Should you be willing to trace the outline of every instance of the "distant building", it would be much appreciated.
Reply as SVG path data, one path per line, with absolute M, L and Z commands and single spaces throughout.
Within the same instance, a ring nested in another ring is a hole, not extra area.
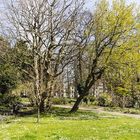
M 55 91 L 54 96 L 57 97 L 73 98 L 79 97 L 78 96 L 77 90 L 73 83 L 68 84 L 70 85 L 64 84 L 59 90 Z M 104 81 L 102 80 L 98 80 L 93 86 L 90 90 L 90 95 L 92 95 L 96 97 L 97 97 L 102 93 L 107 92 L 107 89 Z
M 104 80 L 101 79 L 97 81 L 93 87 L 94 87 L 94 91 L 93 92 L 95 93 L 93 93 L 95 97 L 97 97 L 102 93 L 107 92 L 107 88 L 105 84 Z

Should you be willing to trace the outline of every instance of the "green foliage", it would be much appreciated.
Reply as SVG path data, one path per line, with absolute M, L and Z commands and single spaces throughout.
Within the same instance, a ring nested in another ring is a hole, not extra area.
M 112 100 L 111 96 L 107 93 L 104 93 L 100 95 L 97 100 L 99 106 L 111 106 Z
M 1 51 L 0 52 L 0 93 L 5 94 L 3 93 L 8 93 L 10 91 L 14 88 L 15 88 L 18 82 L 19 77 L 19 73 L 16 67 L 13 65 L 12 60 L 12 50 L 9 46 L 5 45 L 6 46 L 2 45 L 4 46 L 0 46 Z M 6 42 L 5 44 L 7 44 Z
M 30 81 L 32 80 L 33 68 L 32 70 L 33 66 L 33 59 L 31 55 L 31 50 L 29 50 L 29 48 L 26 44 L 26 42 L 22 40 L 18 40 L 15 45 L 12 51 L 12 63 L 14 63 L 14 65 L 20 72 L 20 80 L 21 78 L 22 82 Z
M 94 96 L 88 96 L 89 101 L 92 103 L 96 100 Z
M 138 100 L 140 91 L 138 87 L 139 87 L 138 78 L 139 73 L 140 69 L 140 53 L 139 55 L 140 46 L 139 41 L 136 41 L 136 40 L 139 35 L 137 34 L 133 34 L 128 41 L 124 43 L 119 47 L 113 49 L 113 55 L 111 55 L 109 59 L 107 64 L 107 68 L 105 72 L 104 77 L 105 78 L 107 87 L 110 93 L 113 97 L 114 99 L 116 96 L 116 100 L 113 101 L 118 102 L 118 104 L 122 104 L 122 100 L 125 100 L 126 104 L 128 103 L 129 105 L 127 106 L 131 106 L 132 103 L 134 107 L 134 104 L 139 101 Z M 118 95 L 120 99 L 118 101 Z M 127 101 L 130 100 L 130 102 Z
M 128 89 L 121 87 L 117 87 L 116 90 L 115 90 L 118 95 L 120 95 L 125 96 L 130 94 L 130 91 Z
M 13 52 L 13 48 L 11 48 L 5 40 L 0 39 L 0 105 L 3 106 L 7 107 L 7 109 L 2 110 L 5 111 L 11 108 L 16 103 L 20 101 L 20 99 L 18 95 L 16 95 L 12 94 L 12 92 L 17 86 L 21 81 L 20 80 L 20 72 L 14 63 L 14 59 L 13 54 L 15 55 L 16 55 L 16 53 L 14 54 Z
M 68 102 L 67 98 L 53 98 L 52 100 L 53 104 L 59 104 L 57 105 L 63 104 L 67 104 Z
M 1 72 L 0 77 L 0 93 L 4 94 L 5 93 L 9 92 L 11 89 L 15 88 L 18 82 L 16 81 L 18 81 L 17 76 L 17 74 L 14 68 L 14 67 L 5 65 L 4 66 L 0 66 L 0 72 L 1 70 L 0 74 Z
M 8 104 L 12 105 L 16 103 L 21 101 L 20 97 L 18 96 L 11 95 L 9 96 L 4 95 L 4 99 L 5 103 L 10 103 Z
M 3 106 L 7 107 L 7 109 L 5 110 L 6 109 L 2 110 L 5 111 L 8 109 L 12 108 L 14 104 L 19 103 L 21 100 L 19 96 L 14 95 L 6 93 L 5 94 L 1 94 L 0 97 L 0 105 Z

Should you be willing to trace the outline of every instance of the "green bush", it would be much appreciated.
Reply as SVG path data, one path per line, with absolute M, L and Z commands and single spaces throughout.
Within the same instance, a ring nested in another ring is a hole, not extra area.
M 66 100 L 68 101 L 66 102 L 70 103 L 70 104 L 75 102 L 77 100 L 73 99 L 70 98 Z
M 68 102 L 69 101 L 65 98 L 53 98 L 52 102 L 54 103 L 52 104 L 67 104 Z
M 6 64 L 4 64 L 2 65 L 1 63 L 0 68 L 0 93 L 4 94 L 9 92 L 10 91 L 15 88 L 18 82 L 18 78 L 16 69 L 10 65 L 10 66 Z
M 111 106 L 112 100 L 111 96 L 107 93 L 104 93 L 100 95 L 97 100 L 99 106 L 105 106 L 103 107 Z
M 2 95 L 1 93 L 0 98 L 0 105 L 3 105 L 9 107 L 14 106 L 12 105 L 18 102 L 20 102 L 20 97 L 19 96 L 11 95 L 7 93 Z
M 92 101 L 92 103 L 96 101 L 94 100 L 96 100 L 94 96 L 89 96 L 88 98 L 91 103 Z

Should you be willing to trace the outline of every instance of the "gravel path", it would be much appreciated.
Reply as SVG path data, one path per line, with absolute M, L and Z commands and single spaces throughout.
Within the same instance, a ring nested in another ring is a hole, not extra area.
M 78 109 L 88 111 L 93 111 L 97 113 L 106 113 L 111 115 L 120 116 L 132 117 L 133 118 L 140 119 L 140 115 L 138 114 L 132 114 L 117 112 L 113 112 L 105 111 L 101 108 L 93 109 L 94 108 L 81 107 Z M 64 105 L 53 105 L 54 107 L 67 108 L 72 108 L 72 106 Z
M 0 115 L 0 121 L 4 120 L 6 116 Z

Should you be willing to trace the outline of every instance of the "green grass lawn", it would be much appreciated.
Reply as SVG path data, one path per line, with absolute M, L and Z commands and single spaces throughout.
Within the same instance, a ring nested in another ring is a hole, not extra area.
M 0 123 L 0 140 L 140 140 L 140 120 L 131 118 L 111 116 L 107 114 L 102 114 L 98 115 L 92 112 L 83 112 L 81 111 L 75 114 L 71 114 L 71 115 L 67 113 L 65 115 L 65 111 L 64 109 L 60 109 L 60 110 L 51 114 L 46 114 L 42 115 L 41 119 L 40 124 L 36 124 L 35 122 L 36 120 L 35 116 L 22 117 L 18 117 L 15 119 L 8 120 Z

